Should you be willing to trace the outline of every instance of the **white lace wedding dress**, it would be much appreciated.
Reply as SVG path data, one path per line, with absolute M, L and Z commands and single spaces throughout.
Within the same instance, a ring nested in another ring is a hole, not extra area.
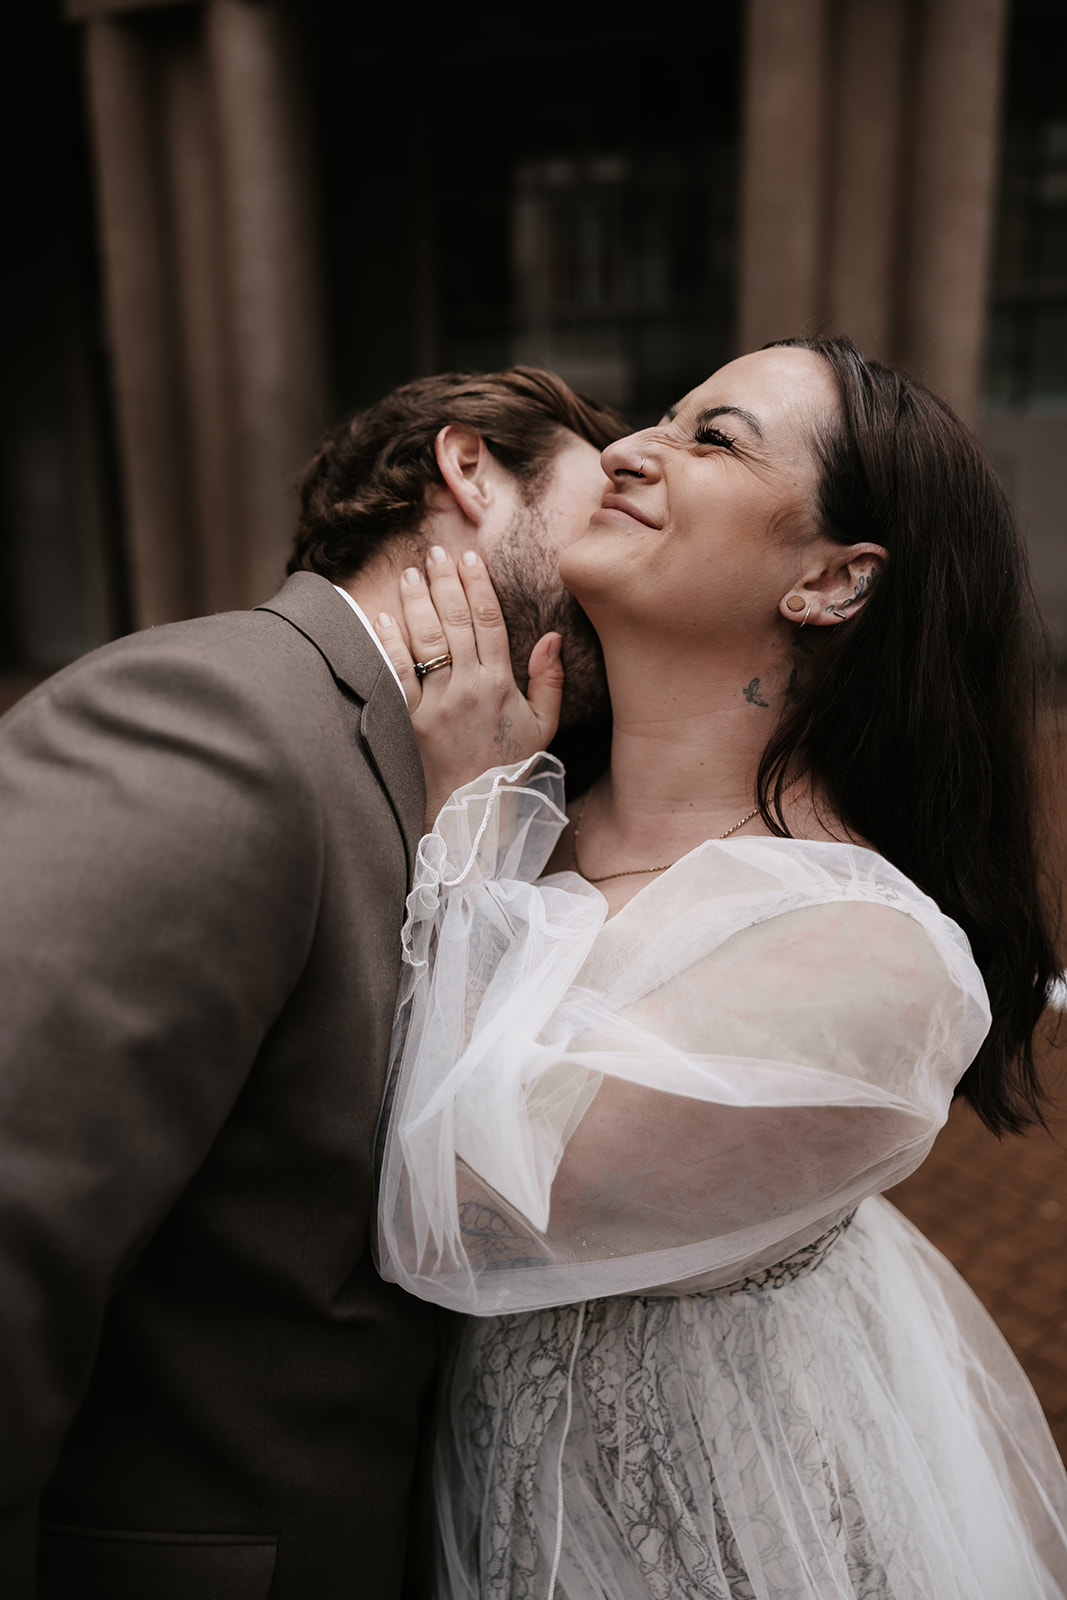
M 543 757 L 489 774 L 455 796 L 422 846 L 405 935 L 408 965 L 382 1161 L 379 1254 L 382 1273 L 423 1297 L 471 1314 L 445 1388 L 437 1468 L 442 1596 L 550 1600 L 1040 1600 L 1067 1595 L 1067 1480 L 1032 1390 L 989 1318 L 949 1265 L 878 1194 L 922 1162 L 989 1024 L 984 988 L 961 931 L 882 857 L 856 846 L 751 837 L 704 844 L 646 887 L 608 921 L 600 892 L 571 873 L 539 879 L 564 822 L 559 765 Z

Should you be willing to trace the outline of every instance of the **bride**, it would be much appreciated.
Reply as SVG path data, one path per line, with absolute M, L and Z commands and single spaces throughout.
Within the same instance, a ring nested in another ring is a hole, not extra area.
M 1040 1100 L 1030 1043 L 1055 963 L 1038 893 L 1032 829 L 1033 618 L 1024 558 L 993 475 L 962 424 L 921 386 L 863 359 L 847 340 L 777 345 L 727 365 L 650 427 L 606 449 L 604 503 L 560 567 L 602 640 L 614 715 L 610 768 L 568 814 L 558 764 L 543 754 L 496 770 L 453 794 L 422 844 L 405 932 L 407 970 L 381 1172 L 379 1257 L 384 1276 L 467 1317 L 443 1391 L 437 1474 L 441 1596 L 560 1600 L 1034 1600 L 1067 1595 L 1067 1481 L 1033 1393 L 991 1321 L 948 1265 L 880 1195 L 924 1160 L 957 1092 L 999 1133 L 1032 1122 Z M 426 678 L 416 724 L 447 746 L 449 696 L 466 695 L 478 617 L 461 624 L 443 625 L 455 664 Z M 407 618 L 415 656 L 430 650 L 425 590 Z M 418 702 L 411 657 L 393 625 L 386 645 Z

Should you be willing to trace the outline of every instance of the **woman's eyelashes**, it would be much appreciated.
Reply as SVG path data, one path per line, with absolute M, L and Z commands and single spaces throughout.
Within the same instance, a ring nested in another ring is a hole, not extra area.
M 693 436 L 697 444 L 708 444 L 727 449 L 733 449 L 735 442 L 734 438 L 726 434 L 719 428 L 709 423 L 698 425 Z

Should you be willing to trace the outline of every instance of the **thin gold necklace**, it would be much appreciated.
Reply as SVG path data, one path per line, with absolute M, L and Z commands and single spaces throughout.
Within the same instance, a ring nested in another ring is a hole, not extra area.
M 631 875 L 647 875 L 666 870 L 675 864 L 680 857 L 670 862 L 645 868 L 628 869 L 592 878 L 581 867 L 579 853 L 579 837 L 588 797 L 588 790 L 581 802 L 575 824 L 573 843 L 574 866 L 579 875 L 588 882 L 596 884 Z M 759 810 L 759 804 L 717 837 L 716 842 L 726 839 L 754 818 Z M 808 770 L 807 763 L 794 776 L 783 785 L 782 793 L 791 788 Z

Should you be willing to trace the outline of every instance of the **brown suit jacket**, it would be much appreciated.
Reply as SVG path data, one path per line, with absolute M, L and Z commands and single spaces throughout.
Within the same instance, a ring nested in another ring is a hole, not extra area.
M 424 808 L 421 770 L 403 700 L 373 643 L 326 580 L 299 573 L 267 607 L 154 629 L 103 648 L 51 679 L 0 722 L 0 1591 L 7 1600 L 266 1600 L 399 1597 L 417 1431 L 436 1348 L 433 1313 L 376 1278 L 369 1255 L 373 1145 L 395 997 L 403 905 Z

